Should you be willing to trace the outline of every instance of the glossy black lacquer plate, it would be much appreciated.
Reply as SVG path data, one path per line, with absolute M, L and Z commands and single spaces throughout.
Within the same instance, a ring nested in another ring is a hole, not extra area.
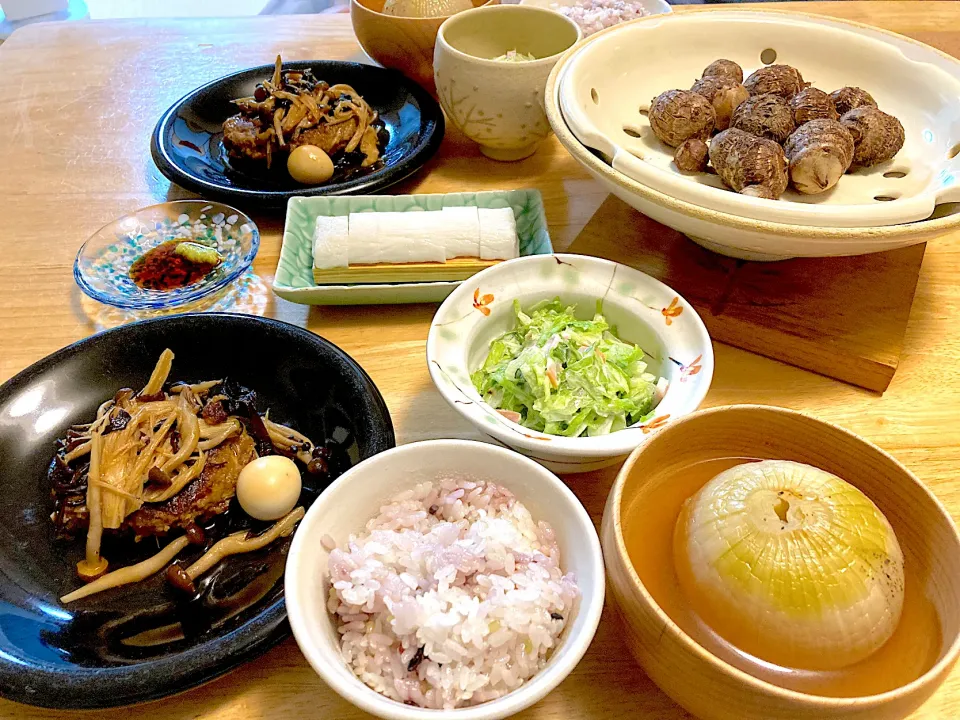
M 342 468 L 394 446 L 395 438 L 387 407 L 372 381 L 357 363 L 330 342 L 295 326 L 251 316 L 220 314 L 187 314 L 134 323 L 87 338 L 36 363 L 0 387 L 0 694 L 15 701 L 53 708 L 89 708 L 117 706 L 159 698 L 203 683 L 262 653 L 289 634 L 283 597 L 283 566 L 291 538 L 275 542 L 263 550 L 227 559 L 213 586 L 194 601 L 173 591 L 162 575 L 63 606 L 57 598 L 78 586 L 74 565 L 83 555 L 83 540 L 57 541 L 49 516 L 52 508 L 46 473 L 54 452 L 54 443 L 70 425 L 90 421 L 99 405 L 122 387 L 142 387 L 165 346 L 176 353 L 170 380 L 233 379 L 257 391 L 258 410 L 303 432 L 317 443 L 331 441 Z M 300 502 L 309 504 L 316 491 L 307 483 Z M 157 550 L 145 540 L 138 551 L 144 558 Z
M 281 207 L 292 196 L 341 195 L 377 192 L 403 180 L 422 166 L 438 149 L 444 133 L 444 117 L 438 104 L 423 88 L 396 71 L 357 63 L 315 60 L 283 63 L 284 69 L 298 70 L 312 69 L 315 77 L 333 84 L 346 83 L 359 92 L 385 124 L 390 139 L 382 150 L 382 162 L 372 169 L 340 182 L 335 181 L 313 187 L 300 185 L 291 179 L 282 160 L 268 170 L 261 166 L 247 166 L 230 160 L 222 144 L 222 122 L 238 111 L 232 100 L 253 94 L 257 84 L 272 76 L 274 65 L 265 65 L 226 76 L 201 87 L 182 98 L 161 117 L 154 131 L 151 143 L 152 156 L 160 171 L 173 182 L 201 194 L 266 207 Z

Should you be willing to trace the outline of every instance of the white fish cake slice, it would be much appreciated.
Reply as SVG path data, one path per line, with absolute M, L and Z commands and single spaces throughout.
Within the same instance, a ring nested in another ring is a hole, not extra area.
M 319 269 L 326 269 L 348 267 L 348 250 L 349 224 L 347 216 L 319 216 L 316 220 L 313 238 L 313 265 Z
M 444 224 L 444 241 L 447 260 L 460 257 L 473 258 L 480 258 L 480 229 L 478 208 L 474 206 L 465 206 L 463 207 L 444 207 L 442 211 Z
M 480 227 L 480 258 L 486 260 L 504 260 L 519 257 L 519 240 L 517 234 L 515 217 L 512 208 L 487 209 L 481 208 L 478 212 Z
M 446 251 L 443 240 L 443 226 L 442 212 L 385 212 L 351 213 L 349 231 L 349 265 L 388 263 L 392 264 L 426 262 L 446 262 Z

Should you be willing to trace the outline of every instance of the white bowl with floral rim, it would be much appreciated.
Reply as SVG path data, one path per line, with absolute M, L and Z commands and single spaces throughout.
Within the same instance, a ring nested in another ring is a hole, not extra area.
M 691 305 L 668 286 L 630 267 L 596 257 L 566 254 L 554 254 L 519 258 L 493 266 L 463 283 L 443 302 L 432 322 L 427 342 L 427 359 L 431 378 L 445 400 L 489 438 L 534 459 L 555 472 L 572 473 L 596 469 L 620 462 L 657 429 L 697 409 L 709 390 L 714 364 L 713 348 L 705 326 Z M 639 345 L 647 357 L 648 371 L 667 380 L 666 390 L 649 419 L 625 429 L 604 436 L 572 438 L 545 434 L 514 423 L 483 401 L 469 377 L 485 360 L 492 340 L 514 327 L 513 300 L 519 300 L 522 309 L 558 296 L 565 304 L 577 306 L 577 317 L 592 318 L 598 300 L 602 302 L 602 312 L 622 340 Z

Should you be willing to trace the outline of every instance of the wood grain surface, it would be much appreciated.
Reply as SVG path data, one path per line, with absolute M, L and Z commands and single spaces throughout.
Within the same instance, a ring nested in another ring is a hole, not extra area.
M 86 301 L 74 285 L 70 267 L 81 242 L 109 220 L 143 205 L 187 195 L 160 176 L 149 158 L 149 134 L 161 112 L 188 90 L 226 73 L 267 62 L 279 51 L 289 60 L 319 58 L 362 59 L 347 17 L 295 16 L 251 19 L 53 24 L 27 27 L 0 47 L 0 332 L 0 381 L 66 344 L 128 318 Z M 717 343 L 716 374 L 706 405 L 753 402 L 788 406 L 843 425 L 886 448 L 915 472 L 960 519 L 960 237 L 928 244 L 897 374 L 883 396 Z M 424 344 L 435 305 L 309 308 L 279 300 L 268 291 L 280 249 L 281 215 L 254 214 L 264 240 L 240 308 L 303 325 L 337 343 L 358 360 L 381 388 L 393 415 L 399 443 L 438 437 L 477 437 L 477 433 L 447 406 L 432 386 L 424 362 Z M 201 688 L 129 711 L 144 720 L 285 718 L 351 720 L 366 717 L 319 682 L 291 638 L 256 661 Z M 396 193 L 533 188 L 541 190 L 555 248 L 566 249 L 607 195 L 552 139 L 528 160 L 503 165 L 482 157 L 475 146 L 450 129 L 438 156 Z M 547 698 L 520 716 L 529 720 L 640 718 L 666 720 L 687 717 L 644 676 L 629 654 L 608 611 L 590 650 L 573 674 Z M 794 5 L 804 11 L 855 19 L 905 33 L 960 57 L 960 2 L 825 2 Z M 614 472 L 610 470 L 570 477 L 569 483 L 598 523 Z M 960 717 L 960 672 L 955 671 L 942 689 L 912 717 L 924 720 Z M 95 714 L 46 711 L 0 701 L 0 717 L 22 719 L 123 717 L 122 712 Z
M 498 263 L 498 260 L 483 260 L 476 258 L 459 257 L 442 262 L 426 262 L 363 264 L 323 269 L 313 268 L 314 281 L 319 285 L 328 284 L 354 284 L 450 281 L 465 280 L 473 275 Z
M 840 258 L 799 258 L 775 262 L 747 262 L 718 255 L 690 243 L 681 233 L 669 229 L 642 215 L 614 195 L 609 196 L 569 248 L 570 252 L 600 256 L 635 267 L 672 287 L 696 307 L 713 339 L 871 390 L 882 392 L 888 387 L 898 365 L 925 249 L 923 244 L 882 253 Z

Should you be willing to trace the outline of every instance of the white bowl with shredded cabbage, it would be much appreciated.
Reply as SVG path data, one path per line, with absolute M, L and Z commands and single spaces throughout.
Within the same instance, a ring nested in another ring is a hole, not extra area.
M 433 320 L 427 343 L 427 360 L 432 379 L 447 402 L 483 433 L 558 472 L 580 472 L 615 464 L 664 425 L 697 409 L 704 398 L 713 374 L 713 350 L 707 331 L 693 307 L 668 286 L 630 267 L 595 257 L 559 254 L 520 258 L 499 264 L 476 275 L 458 287 L 441 306 Z
M 298 529 L 286 564 L 285 593 L 290 623 L 301 650 L 321 678 L 344 698 L 371 714 L 393 720 L 437 718 L 437 709 L 458 720 L 491 720 L 515 714 L 544 697 L 571 672 L 588 648 L 599 622 L 604 596 L 604 567 L 595 526 L 577 498 L 555 475 L 521 455 L 489 444 L 460 440 L 436 440 L 401 446 L 360 463 L 332 484 L 313 504 Z
M 540 7 L 553 10 L 573 20 L 581 28 L 584 38 L 617 24 L 642 17 L 673 12 L 670 4 L 664 0 L 520 0 L 519 4 Z

